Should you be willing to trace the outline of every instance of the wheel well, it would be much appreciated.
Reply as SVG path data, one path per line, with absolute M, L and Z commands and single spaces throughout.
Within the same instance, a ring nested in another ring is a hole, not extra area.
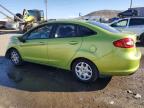
M 6 52 L 5 57 L 9 59 L 10 57 L 10 51 L 12 50 L 16 50 L 17 52 L 17 49 L 15 48 L 9 48 Z
M 79 60 L 86 60 L 90 62 L 95 65 L 97 69 L 98 69 L 96 65 L 94 64 L 96 63 L 94 63 L 90 60 L 86 58 L 82 57 L 80 57 L 75 59 L 74 59 L 71 64 L 70 69 L 72 70 L 73 63 Z

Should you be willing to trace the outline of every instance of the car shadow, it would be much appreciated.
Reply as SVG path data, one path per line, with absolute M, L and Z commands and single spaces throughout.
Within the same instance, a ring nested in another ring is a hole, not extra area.
M 111 78 L 103 78 L 99 79 L 95 82 L 94 83 L 86 84 L 79 82 L 74 78 L 71 72 L 64 70 L 50 67 L 36 64 L 30 63 L 26 63 L 22 66 L 18 67 L 13 66 L 10 61 L 4 58 L 5 57 L 0 57 L 0 85 L 6 87 L 14 88 L 20 90 L 30 91 L 35 92 L 43 91 L 56 92 L 79 92 L 86 91 L 84 92 L 92 91 L 96 91 L 104 89 L 108 84 L 111 80 Z

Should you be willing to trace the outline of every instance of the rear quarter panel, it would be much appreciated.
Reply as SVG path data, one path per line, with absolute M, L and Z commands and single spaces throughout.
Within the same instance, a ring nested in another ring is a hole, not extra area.
M 71 60 L 69 64 L 69 66 L 70 66 L 73 60 L 77 58 L 85 58 L 91 61 L 96 61 L 97 66 L 99 67 L 99 65 L 100 65 L 98 61 L 100 61 L 98 60 L 112 52 L 114 48 L 113 43 L 113 42 L 115 39 L 113 35 L 109 34 L 99 31 L 97 31 L 97 35 L 90 36 L 84 37 L 83 36 L 83 41 L 81 47 L 77 52 L 76 54 Z

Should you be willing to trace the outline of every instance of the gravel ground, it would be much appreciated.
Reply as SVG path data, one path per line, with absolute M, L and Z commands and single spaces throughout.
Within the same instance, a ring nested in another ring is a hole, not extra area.
M 72 76 L 71 73 L 64 70 L 54 68 L 35 64 L 27 63 L 23 66 L 19 67 L 14 67 L 9 61 L 4 58 L 5 49 L 9 40 L 10 35 L 0 35 L 0 108 L 144 108 L 144 72 L 144 48 L 139 45 L 138 46 L 141 50 L 143 55 L 141 61 L 141 65 L 138 71 L 134 75 L 121 77 L 104 78 L 99 80 L 93 84 L 85 84 L 77 82 Z M 135 97 L 137 94 L 138 98 Z M 11 78 L 8 77 L 9 74 Z M 11 79 L 12 77 L 15 81 Z

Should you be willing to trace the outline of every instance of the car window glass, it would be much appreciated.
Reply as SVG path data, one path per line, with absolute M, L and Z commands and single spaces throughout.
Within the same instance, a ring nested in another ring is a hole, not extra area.
M 52 28 L 52 25 L 45 25 L 45 26 L 37 28 L 38 29 L 33 30 L 27 38 L 28 40 L 35 39 L 46 39 L 50 37 L 50 32 Z
M 117 27 L 123 27 L 127 26 L 128 20 L 122 20 L 114 24 L 116 28 Z
M 112 27 L 111 26 L 113 25 L 109 26 L 109 25 L 98 22 L 94 21 L 90 21 L 92 22 L 88 22 L 91 24 L 99 27 L 103 29 L 112 33 L 118 33 L 121 32 L 116 29 Z
M 92 30 L 88 28 L 83 26 L 79 26 L 78 28 L 78 32 L 79 36 L 88 36 L 96 34 L 97 33 Z
M 56 31 L 55 38 L 59 38 L 68 37 L 75 37 L 76 35 L 75 25 L 73 25 L 67 24 L 69 25 L 66 24 L 64 25 L 59 25 Z
M 135 18 L 133 19 L 131 19 L 130 22 L 129 26 L 142 25 L 144 25 L 144 19 L 140 18 L 141 19 Z

